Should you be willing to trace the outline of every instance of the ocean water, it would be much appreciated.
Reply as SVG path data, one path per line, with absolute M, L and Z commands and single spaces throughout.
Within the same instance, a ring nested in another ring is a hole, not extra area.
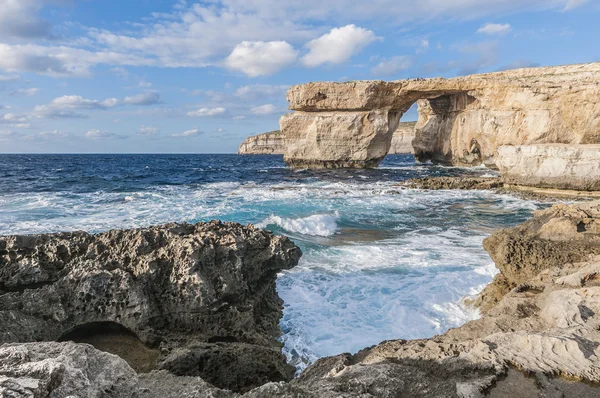
M 462 305 L 462 298 L 477 294 L 498 272 L 482 246 L 483 239 L 499 228 L 510 227 L 522 222 L 545 204 L 487 191 L 427 191 L 399 188 L 396 183 L 410 178 L 430 176 L 495 176 L 494 172 L 484 168 L 464 169 L 418 164 L 411 155 L 388 156 L 379 169 L 346 171 L 296 171 L 285 168 L 281 156 L 191 155 L 0 155 L 0 235 L 82 230 L 97 232 L 115 228 L 137 227 L 176 221 L 196 222 L 217 219 L 255 224 L 291 238 L 303 249 L 304 254 L 297 268 L 279 274 L 278 291 L 285 302 L 281 341 L 288 359 L 301 370 L 320 357 L 356 351 L 388 339 L 429 337 L 476 318 L 479 313 Z

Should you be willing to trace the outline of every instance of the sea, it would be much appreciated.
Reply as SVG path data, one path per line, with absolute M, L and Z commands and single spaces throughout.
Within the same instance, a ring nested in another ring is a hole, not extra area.
M 216 219 L 256 225 L 292 239 L 304 252 L 298 266 L 279 275 L 276 289 L 284 302 L 284 314 L 281 322 L 283 350 L 288 359 L 300 371 L 321 357 L 357 351 L 389 339 L 428 338 L 479 317 L 478 311 L 464 304 L 465 298 L 474 297 L 498 272 L 481 242 L 496 230 L 517 225 L 548 204 L 490 191 L 431 191 L 405 188 L 398 185 L 406 179 L 434 176 L 466 176 L 495 177 L 497 172 L 484 168 L 459 168 L 417 163 L 412 155 L 389 155 L 378 169 L 368 170 L 292 170 L 285 167 L 281 155 L 0 155 L 0 235 L 32 234 L 79 230 L 95 233 L 117 228 L 141 227 L 171 222 L 198 222 Z

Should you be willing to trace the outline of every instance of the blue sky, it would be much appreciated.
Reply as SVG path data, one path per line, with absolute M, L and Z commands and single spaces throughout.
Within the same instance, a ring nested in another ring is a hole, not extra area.
M 405 0 L 206 0 L 0 0 L 0 153 L 233 153 L 246 136 L 278 128 L 278 118 L 286 112 L 285 91 L 292 85 L 312 81 L 342 81 L 364 79 L 392 80 L 416 77 L 453 76 L 525 67 L 600 61 L 600 6 L 596 0 Z M 414 120 L 417 116 L 413 109 L 403 119 Z

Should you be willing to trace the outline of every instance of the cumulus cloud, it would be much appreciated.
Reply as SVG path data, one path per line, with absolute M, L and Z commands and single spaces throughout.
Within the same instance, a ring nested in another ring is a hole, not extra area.
M 352 25 L 348 25 L 340 28 L 334 28 L 328 33 L 307 43 L 306 46 L 309 51 L 301 60 L 307 67 L 315 67 L 326 63 L 335 64 L 340 64 L 346 62 L 354 55 L 360 52 L 365 47 L 377 39 L 377 37 L 372 31 Z
M 488 23 L 478 29 L 477 33 L 485 34 L 490 35 L 504 35 L 508 33 L 512 30 L 512 28 L 510 24 L 504 24 Z
M 225 63 L 226 67 L 233 70 L 240 71 L 250 77 L 264 76 L 273 74 L 296 61 L 298 53 L 289 43 L 282 41 L 265 42 L 261 41 L 254 42 L 244 41 L 236 46 L 230 55 L 226 58 Z
M 346 26 L 315 39 L 323 30 L 323 25 L 333 23 L 343 25 L 351 21 L 358 23 L 376 22 L 399 26 L 406 22 L 453 19 L 468 19 L 509 14 L 521 10 L 571 10 L 584 4 L 586 0 L 494 0 L 484 2 L 475 0 L 430 0 L 426 2 L 417 2 L 410 0 L 375 0 L 368 2 L 357 0 L 324 1 L 320 0 L 262 0 L 258 1 L 236 0 L 212 0 L 207 2 L 178 2 L 171 13 L 155 13 L 139 23 L 129 25 L 122 31 L 88 28 L 85 36 L 62 42 L 46 41 L 44 45 L 34 44 L 16 45 L 14 40 L 4 40 L 0 47 L 0 69 L 14 73 L 24 71 L 53 76 L 90 76 L 94 67 L 101 64 L 120 69 L 116 73 L 125 71 L 123 66 L 185 67 L 224 66 L 251 76 L 269 75 L 295 62 L 297 55 L 295 48 L 309 41 L 309 54 L 302 60 L 309 66 L 344 62 L 374 38 L 370 35 L 351 37 L 342 48 L 334 48 L 333 54 L 326 53 L 340 31 L 349 30 Z M 0 11 L 0 37 L 23 38 L 51 38 L 51 27 L 38 16 L 45 5 L 62 4 L 70 0 L 2 0 Z
M 377 65 L 371 69 L 372 74 L 380 76 L 389 76 L 410 68 L 413 64 L 413 59 L 409 57 L 403 56 L 397 56 L 390 59 L 383 60 Z
M 226 112 L 226 109 L 222 107 L 217 107 L 215 108 L 202 108 L 195 111 L 191 111 L 186 114 L 189 116 L 194 117 L 198 117 L 215 116 L 223 114 Z
M 6 123 L 15 125 L 16 124 L 25 123 L 29 122 L 27 116 L 10 113 L 8 113 L 3 115 L 0 118 L 0 123 Z
M 193 129 L 185 131 L 182 133 L 173 134 L 172 137 L 181 138 L 192 137 L 196 137 L 201 134 L 203 133 L 198 130 L 199 129 Z
M 155 92 L 149 92 L 143 93 L 138 95 L 125 97 L 126 98 L 122 101 L 126 104 L 133 105 L 139 105 L 143 106 L 154 105 L 160 103 L 160 97 L 159 93 Z
M 251 110 L 252 114 L 261 116 L 273 114 L 277 112 L 277 108 L 272 104 L 267 104 L 260 106 L 256 107 Z

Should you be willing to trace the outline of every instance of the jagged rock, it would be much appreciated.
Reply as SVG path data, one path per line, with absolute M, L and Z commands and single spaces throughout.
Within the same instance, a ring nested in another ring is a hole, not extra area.
M 399 184 L 399 186 L 416 189 L 441 190 L 485 190 L 502 188 L 504 184 L 500 178 L 487 178 L 453 177 L 425 177 L 427 178 L 414 179 L 410 179 Z
M 274 236 L 262 230 L 233 223 L 210 222 L 196 225 L 177 224 L 130 230 L 117 230 L 95 235 L 79 232 L 45 235 L 0 237 L 0 343 L 64 340 L 97 342 L 107 350 L 129 352 L 131 364 L 142 363 L 141 370 L 147 370 L 148 361 L 158 357 L 159 368 L 174 350 L 193 347 L 199 343 L 217 358 L 229 358 L 228 362 L 222 362 L 219 372 L 229 372 L 230 378 L 217 380 L 228 384 L 218 386 L 246 390 L 270 380 L 279 381 L 292 378 L 293 368 L 285 364 L 280 345 L 275 339 L 281 334 L 278 323 L 282 313 L 282 302 L 274 290 L 278 271 L 296 266 L 301 254 L 299 249 L 286 238 Z M 210 371 L 197 366 L 198 373 L 212 380 Z M 255 356 L 264 360 L 251 363 Z M 208 359 L 205 355 L 199 357 L 199 362 Z M 171 360 L 170 369 L 178 369 Z M 161 349 L 154 353 L 147 349 Z M 140 344 L 134 342 L 139 336 Z
M 485 311 L 493 306 L 503 294 L 516 287 L 526 283 L 545 269 L 559 268 L 566 264 L 583 261 L 591 254 L 600 254 L 600 202 L 590 202 L 574 206 L 559 204 L 549 209 L 536 212 L 532 219 L 514 228 L 498 231 L 484 241 L 484 246 L 501 272 L 490 285 L 486 287 L 479 301 L 480 308 Z
M 281 130 L 300 145 L 289 146 L 284 158 L 290 166 L 329 167 L 371 167 L 378 164 L 387 152 L 399 117 L 418 101 L 419 105 L 419 119 L 413 144 L 417 159 L 462 165 L 495 164 L 496 149 L 504 145 L 523 145 L 557 143 L 580 144 L 600 144 L 600 63 L 524 69 L 448 79 L 416 79 L 390 82 L 374 81 L 362 81 L 342 83 L 312 83 L 291 87 L 287 96 L 292 113 L 281 118 Z M 378 128 L 371 127 L 376 119 Z
M 499 148 L 496 162 L 506 182 L 511 184 L 544 188 L 553 188 L 569 190 L 594 191 L 600 191 L 600 145 L 579 145 L 557 144 L 547 144 L 545 145 L 511 146 L 503 146 Z
M 0 396 L 13 398 L 76 397 L 133 397 L 136 389 L 137 374 L 126 362 L 117 356 L 96 350 L 92 346 L 72 343 L 50 343 L 8 344 L 0 346 Z
M 238 154 L 283 154 L 285 151 L 287 146 L 287 142 L 285 134 L 278 130 L 249 137 L 241 144 L 238 150 Z

